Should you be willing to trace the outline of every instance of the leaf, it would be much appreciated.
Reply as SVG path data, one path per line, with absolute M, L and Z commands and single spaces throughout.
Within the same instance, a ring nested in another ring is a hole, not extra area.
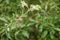
M 4 18 L 0 18 L 1 21 L 7 22 L 8 21 Z
M 57 31 L 60 31 L 60 28 L 53 28 Z
M 39 28 L 39 31 L 42 32 L 43 31 L 43 27 L 42 24 Z
M 25 37 L 29 38 L 29 33 L 27 31 L 23 31 L 22 33 Z
M 6 3 L 9 4 L 9 1 L 11 0 L 6 0 Z
M 41 36 L 41 38 L 45 38 L 47 36 L 48 32 L 47 30 L 43 32 Z
M 46 2 L 45 9 L 46 11 L 48 8 L 48 2 Z
M 0 34 L 3 34 L 5 31 L 5 29 L 4 29 L 0 31 Z
M 54 35 L 51 31 L 50 33 L 50 38 L 53 39 L 54 39 Z

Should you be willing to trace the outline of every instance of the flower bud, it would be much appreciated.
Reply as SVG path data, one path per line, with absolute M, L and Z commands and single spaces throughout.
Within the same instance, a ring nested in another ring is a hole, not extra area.
M 22 22 L 23 20 L 21 17 L 15 20 L 19 21 L 17 22 Z

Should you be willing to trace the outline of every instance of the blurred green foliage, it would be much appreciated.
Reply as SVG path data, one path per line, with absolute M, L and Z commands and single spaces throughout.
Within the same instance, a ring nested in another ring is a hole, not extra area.
M 60 0 L 0 0 L 0 40 L 60 40 Z

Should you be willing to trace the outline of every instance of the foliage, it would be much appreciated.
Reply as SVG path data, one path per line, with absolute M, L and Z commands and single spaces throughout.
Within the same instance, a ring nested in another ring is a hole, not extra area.
M 60 0 L 0 0 L 0 40 L 60 40 Z

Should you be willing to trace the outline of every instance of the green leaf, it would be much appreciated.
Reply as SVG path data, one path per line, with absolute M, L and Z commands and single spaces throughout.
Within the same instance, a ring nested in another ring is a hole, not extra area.
M 47 36 L 48 32 L 47 30 L 43 32 L 41 36 L 41 38 L 45 38 Z
M 60 28 L 53 28 L 57 31 L 60 31 Z
M 7 22 L 8 21 L 4 18 L 0 18 L 1 21 Z
M 24 36 L 28 38 L 29 38 L 29 33 L 26 31 L 24 31 L 22 32 L 23 36 Z
M 9 4 L 9 1 L 11 0 L 6 0 L 6 3 Z
M 53 39 L 54 39 L 54 35 L 51 30 L 50 34 L 50 38 Z
M 42 32 L 43 31 L 43 27 L 42 24 L 39 28 L 39 31 Z

